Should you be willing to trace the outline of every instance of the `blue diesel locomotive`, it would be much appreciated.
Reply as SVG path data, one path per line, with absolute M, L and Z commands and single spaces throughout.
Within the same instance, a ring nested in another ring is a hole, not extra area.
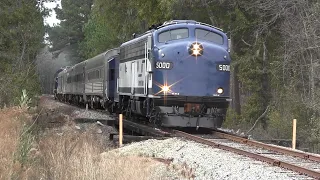
M 61 72 L 57 75 L 57 85 L 56 95 L 59 99 L 77 103 L 88 104 L 93 108 L 103 107 L 111 112 L 123 113 L 129 118 L 133 116 L 145 117 L 151 122 L 160 126 L 171 127 L 191 127 L 220 128 L 223 122 L 229 103 L 230 59 L 230 42 L 225 34 L 221 29 L 202 23 L 190 20 L 174 20 L 154 28 L 139 36 L 124 43 L 119 47 L 101 54 L 91 59 L 84 61 L 80 77 L 72 72 L 78 64 Z M 87 67 L 93 59 L 97 62 L 90 68 L 101 67 L 97 73 L 95 82 L 99 82 L 99 89 L 97 84 L 88 84 L 90 77 Z M 76 89 L 83 89 L 77 93 L 68 90 L 68 83 Z M 85 91 L 91 88 L 100 90 L 92 91 Z M 72 76 L 68 82 L 68 76 Z M 110 62 L 114 63 L 110 66 Z

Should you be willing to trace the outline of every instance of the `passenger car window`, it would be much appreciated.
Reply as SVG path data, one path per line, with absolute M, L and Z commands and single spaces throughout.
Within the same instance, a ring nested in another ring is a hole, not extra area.
M 189 36 L 189 30 L 186 28 L 182 28 L 178 29 L 170 30 L 160 33 L 158 37 L 159 40 L 158 40 L 160 43 L 165 42 L 172 40 L 182 39 L 190 37 Z
M 223 37 L 221 35 L 217 34 L 217 33 L 202 29 L 195 29 L 196 38 L 199 39 L 210 41 L 218 44 L 223 45 Z

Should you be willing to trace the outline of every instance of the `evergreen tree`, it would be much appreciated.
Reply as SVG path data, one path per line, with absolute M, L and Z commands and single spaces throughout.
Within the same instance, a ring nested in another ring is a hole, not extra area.
M 31 97 L 39 92 L 39 86 L 34 61 L 38 51 L 43 45 L 44 28 L 43 21 L 43 16 L 47 15 L 48 11 L 44 9 L 41 3 L 44 3 L 34 0 L 27 0 L 23 1 L 17 0 L 5 0 L 0 2 L 0 81 L 0 105 L 17 103 L 18 97 L 22 94 L 22 89 L 26 89 L 28 93 Z
M 52 46 L 51 51 L 55 51 L 60 50 L 70 45 L 74 52 L 73 53 L 71 62 L 76 63 L 81 61 L 81 55 L 79 51 L 79 47 L 80 43 L 84 40 L 84 33 L 83 29 L 86 22 L 87 23 L 90 12 L 92 6 L 93 0 L 61 0 L 61 8 L 57 7 L 54 10 L 56 11 L 57 17 L 61 22 L 58 26 L 51 27 L 47 27 L 47 31 L 49 35 L 49 40 Z

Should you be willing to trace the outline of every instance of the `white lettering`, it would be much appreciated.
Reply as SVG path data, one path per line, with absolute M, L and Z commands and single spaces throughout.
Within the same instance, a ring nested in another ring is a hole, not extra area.
M 230 65 L 219 65 L 218 68 L 219 66 L 218 70 L 221 71 L 230 71 Z
M 172 64 L 168 62 L 156 62 L 156 68 L 159 69 L 171 69 L 172 68 Z

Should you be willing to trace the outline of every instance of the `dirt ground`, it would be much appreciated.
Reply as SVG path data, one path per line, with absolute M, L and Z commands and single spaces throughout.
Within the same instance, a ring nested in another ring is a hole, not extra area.
M 55 135 L 62 136 L 66 134 L 72 133 L 80 136 L 84 134 L 90 134 L 95 140 L 99 141 L 99 145 L 103 149 L 110 148 L 114 148 L 115 146 L 109 139 L 109 134 L 117 131 L 112 126 L 103 125 L 107 123 L 107 120 L 113 120 L 106 113 L 102 113 L 89 110 L 87 111 L 84 109 L 73 106 L 55 101 L 51 96 L 43 96 L 40 100 L 38 106 L 40 113 L 39 119 L 37 120 L 37 124 L 40 128 L 42 133 L 42 137 L 50 136 Z

